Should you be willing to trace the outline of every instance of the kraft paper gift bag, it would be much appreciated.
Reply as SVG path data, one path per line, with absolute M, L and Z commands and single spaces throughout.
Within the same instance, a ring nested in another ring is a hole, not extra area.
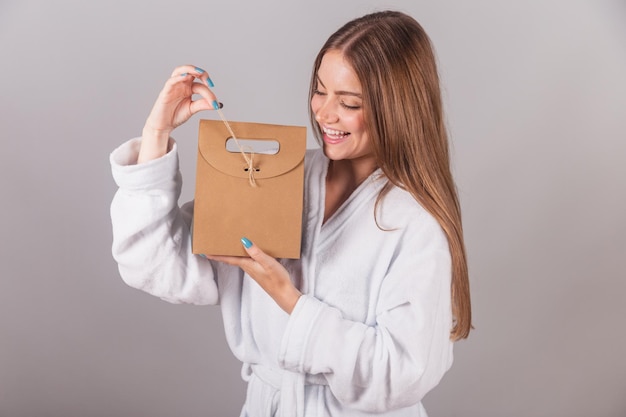
M 193 226 L 192 246 L 194 254 L 248 256 L 239 239 L 246 237 L 268 254 L 275 258 L 300 258 L 303 199 L 304 159 L 306 148 L 306 127 L 243 122 L 228 122 L 239 143 L 278 143 L 278 151 L 274 153 L 252 153 L 244 147 L 229 150 L 226 144 L 234 142 L 224 122 L 216 120 L 200 120 Z M 252 158 L 254 187 L 251 182 L 248 163 L 240 149 Z

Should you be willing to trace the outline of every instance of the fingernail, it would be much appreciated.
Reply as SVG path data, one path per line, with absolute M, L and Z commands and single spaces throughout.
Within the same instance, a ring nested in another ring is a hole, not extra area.
M 206 259 L 208 257 L 204 254 L 199 254 L 200 257 L 201 255 L 201 257 Z
M 200 74 L 204 73 L 205 71 L 203 69 L 196 67 L 195 66 L 195 71 L 199 73 Z
M 242 244 L 247 248 L 250 248 L 252 246 L 252 242 L 248 239 L 246 237 L 242 237 L 241 240 Z
M 220 108 L 219 104 L 215 99 L 212 103 L 214 110 L 218 110 Z
M 186 73 L 182 73 L 181 76 L 183 77 L 188 75 L 188 73 L 184 72 Z
M 213 86 L 214 88 L 214 84 L 212 80 L 210 79 L 212 78 L 207 78 L 207 85 L 212 88 Z

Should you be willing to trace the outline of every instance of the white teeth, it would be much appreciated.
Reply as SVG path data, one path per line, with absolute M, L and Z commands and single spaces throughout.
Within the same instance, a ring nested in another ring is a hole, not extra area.
M 349 133 L 328 128 L 323 128 L 323 132 L 329 136 L 329 137 L 336 138 L 341 138 L 346 136 L 350 134 Z

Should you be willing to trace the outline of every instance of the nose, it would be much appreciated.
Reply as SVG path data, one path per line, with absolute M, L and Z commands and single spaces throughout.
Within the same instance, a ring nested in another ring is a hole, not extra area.
M 324 100 L 316 110 L 315 108 L 315 118 L 318 123 L 323 124 L 328 124 L 333 123 L 338 121 L 339 117 L 337 112 L 335 108 L 330 100 Z

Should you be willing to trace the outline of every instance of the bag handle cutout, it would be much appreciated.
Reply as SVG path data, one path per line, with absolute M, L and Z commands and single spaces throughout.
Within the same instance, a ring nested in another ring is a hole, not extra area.
M 242 139 L 236 139 L 233 137 L 229 137 L 226 141 L 225 146 L 227 151 L 231 153 L 240 153 L 242 149 L 246 153 L 270 155 L 276 155 L 280 150 L 280 144 L 277 140 L 271 139 L 256 139 L 252 138 Z

